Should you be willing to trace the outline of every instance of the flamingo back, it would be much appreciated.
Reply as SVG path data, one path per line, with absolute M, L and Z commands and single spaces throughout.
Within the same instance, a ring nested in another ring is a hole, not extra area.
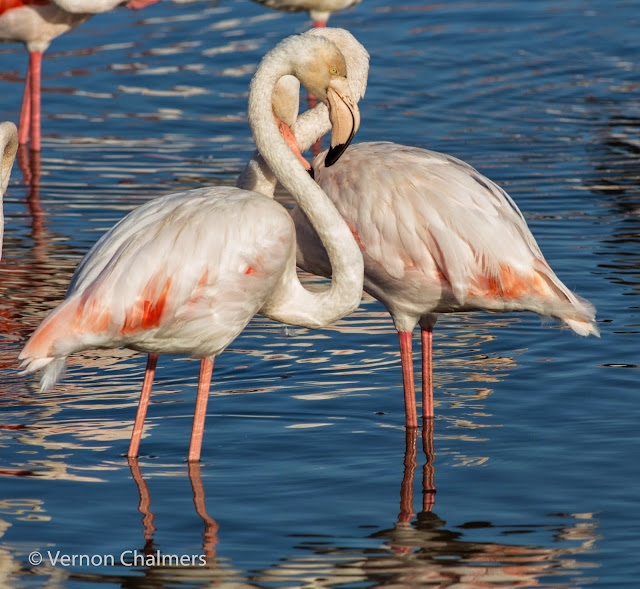
M 547 263 L 516 204 L 504 190 L 469 165 L 453 157 L 432 151 L 385 142 L 355 144 L 350 147 L 335 165 L 325 169 L 323 153 L 313 163 L 317 180 L 346 220 L 358 242 L 365 262 L 365 290 L 380 300 L 390 311 L 399 330 L 411 330 L 420 318 L 428 314 L 472 310 L 509 311 L 530 311 L 562 319 L 576 332 L 597 333 L 593 320 L 595 311 L 590 304 L 574 295 L 557 277 Z M 330 276 L 327 258 L 300 211 L 295 211 L 299 265 L 310 271 Z

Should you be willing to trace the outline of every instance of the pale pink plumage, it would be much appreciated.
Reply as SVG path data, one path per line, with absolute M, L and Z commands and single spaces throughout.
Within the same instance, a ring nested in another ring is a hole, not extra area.
M 302 287 L 296 275 L 294 226 L 286 210 L 270 197 L 248 190 L 230 187 L 209 187 L 157 198 L 131 212 L 100 239 L 80 263 L 72 279 L 65 300 L 49 314 L 28 341 L 19 357 L 26 372 L 44 369 L 41 386 L 48 389 L 60 378 L 67 356 L 83 349 L 125 347 L 149 353 L 147 371 L 128 456 L 136 456 L 158 353 L 189 354 L 202 360 L 189 460 L 199 459 L 212 360 L 236 337 L 257 312 L 282 322 L 311 327 L 325 326 L 355 309 L 361 300 L 363 267 L 361 254 L 346 225 L 321 189 L 314 183 L 280 135 L 271 109 L 275 85 L 281 77 L 296 72 L 302 82 L 324 101 L 329 101 L 336 116 L 345 109 L 355 128 L 360 117 L 348 87 L 342 55 L 334 44 L 319 36 L 299 35 L 282 41 L 263 60 L 254 77 L 249 96 L 249 119 L 258 149 L 274 173 L 311 217 L 326 246 L 333 252 L 332 263 L 336 270 L 329 290 L 311 293 Z M 275 182 L 260 184 L 260 156 L 255 156 L 238 183 L 271 188 Z M 349 143 L 350 130 L 343 126 L 332 134 L 340 145 Z
M 364 289 L 384 304 L 389 311 L 400 335 L 408 426 L 416 426 L 410 334 L 419 322 L 423 332 L 423 415 L 429 418 L 433 415 L 431 395 L 431 330 L 439 313 L 480 310 L 493 311 L 529 311 L 559 319 L 580 335 L 598 334 L 593 305 L 575 295 L 559 280 L 547 263 L 517 206 L 504 190 L 469 165 L 453 157 L 432 151 L 385 142 L 353 144 L 334 167 L 324 168 L 321 154 L 314 162 L 315 177 L 349 225 L 361 249 L 365 264 Z M 314 273 L 330 276 L 330 265 L 321 245 L 300 210 L 296 209 L 293 214 L 297 232 L 299 266 Z
M 17 129 L 12 122 L 7 121 L 0 124 L 0 258 L 2 253 L 4 227 L 3 198 L 8 186 L 12 167 L 14 162 L 18 147 Z
M 314 27 L 325 27 L 330 16 L 333 12 L 351 7 L 359 4 L 362 0 L 253 0 L 272 9 L 288 12 L 297 12 L 308 11 L 312 19 Z
M 29 53 L 29 64 L 27 73 L 19 126 L 19 144 L 26 144 L 29 138 L 31 150 L 39 151 L 41 146 L 40 133 L 40 88 L 42 55 L 53 39 L 67 32 L 71 29 L 83 23 L 95 14 L 106 12 L 122 4 L 138 9 L 158 1 L 158 0 L 73 0 L 7 0 L 0 3 L 0 42 L 23 42 Z
M 264 305 L 284 271 L 288 258 L 294 255 L 294 237 L 290 220 L 284 208 L 266 196 L 232 187 L 210 187 L 156 198 L 130 213 L 101 238 L 81 261 L 70 283 L 65 300 L 42 323 L 23 352 L 30 362 L 44 365 L 83 349 L 125 347 L 150 353 L 188 354 L 199 358 L 216 356 L 239 334 L 253 315 Z

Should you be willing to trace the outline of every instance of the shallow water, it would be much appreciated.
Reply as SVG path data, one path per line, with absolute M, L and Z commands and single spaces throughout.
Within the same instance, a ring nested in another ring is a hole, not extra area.
M 466 160 L 507 189 L 517 201 L 550 264 L 567 285 L 597 305 L 601 339 L 579 337 L 530 315 L 478 313 L 440 317 L 434 338 L 436 420 L 433 429 L 405 435 L 397 338 L 389 317 L 377 302 L 365 297 L 359 310 L 328 330 L 288 329 L 258 317 L 216 362 L 201 465 L 189 468 L 185 462 L 199 364 L 182 357 L 161 357 L 139 461 L 128 464 L 125 456 L 146 358 L 128 351 L 88 352 L 72 357 L 66 379 L 53 393 L 39 394 L 34 378 L 18 375 L 16 357 L 27 336 L 63 295 L 75 265 L 99 236 L 125 213 L 154 196 L 211 183 L 231 184 L 253 149 L 246 119 L 246 88 L 258 61 L 279 39 L 309 27 L 306 16 L 273 12 L 247 0 L 217 2 L 161 3 L 136 14 L 123 9 L 94 18 L 53 43 L 43 62 L 43 147 L 39 164 L 23 152 L 5 199 L 5 235 L 0 290 L 0 585 L 10 587 L 203 587 L 211 584 L 260 587 L 636 587 L 638 575 L 638 402 L 640 258 L 638 3 L 562 0 L 427 3 L 370 0 L 332 17 L 331 24 L 350 29 L 372 54 L 371 73 L 357 141 L 384 139 L 444 151 Z M 0 119 L 17 121 L 27 54 L 20 45 L 0 45 Z M 34 550 L 42 554 L 42 564 L 28 561 Z

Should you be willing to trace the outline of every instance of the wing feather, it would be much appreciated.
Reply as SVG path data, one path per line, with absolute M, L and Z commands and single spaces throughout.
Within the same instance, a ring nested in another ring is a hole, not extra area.
M 41 325 L 25 348 L 22 357 L 63 356 L 88 347 L 139 347 L 149 351 L 177 353 L 184 352 L 200 357 L 214 355 L 229 344 L 264 303 L 278 279 L 293 246 L 293 233 L 290 219 L 284 208 L 271 199 L 258 194 L 229 187 L 199 189 L 154 199 L 128 215 L 101 238 L 80 263 L 73 277 L 65 300 Z
M 402 279 L 409 269 L 417 269 L 428 275 L 436 272 L 444 276 L 459 303 L 464 304 L 474 273 L 486 274 L 502 281 L 500 265 L 509 264 L 521 267 L 542 256 L 516 204 L 502 189 L 464 162 L 436 152 L 389 143 L 379 142 L 351 146 L 337 164 L 329 168 L 324 168 L 321 154 L 314 164 L 318 180 L 342 214 L 353 222 L 370 259 L 381 264 L 393 278 Z

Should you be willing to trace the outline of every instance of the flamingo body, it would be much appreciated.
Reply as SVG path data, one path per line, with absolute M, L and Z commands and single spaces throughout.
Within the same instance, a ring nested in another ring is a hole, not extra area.
M 333 12 L 351 7 L 359 4 L 362 0 L 254 0 L 257 2 L 272 9 L 288 12 L 300 12 L 305 11 L 309 12 L 315 27 L 324 27 Z
M 0 42 L 20 42 L 24 43 L 30 55 L 19 126 L 19 143 L 26 144 L 30 137 L 31 149 L 40 151 L 40 88 L 42 55 L 49 46 L 52 40 L 87 21 L 92 15 L 109 11 L 121 4 L 137 9 L 154 3 L 159 0 L 131 0 L 127 3 L 123 0 L 0 0 Z
M 201 370 L 188 460 L 199 460 L 213 358 L 235 338 L 257 312 L 282 322 L 309 327 L 325 326 L 354 310 L 360 302 L 363 276 L 362 256 L 346 224 L 318 185 L 313 181 L 280 134 L 272 108 L 276 86 L 283 77 L 294 75 L 331 108 L 333 155 L 338 158 L 349 143 L 359 123 L 359 114 L 348 84 L 345 61 L 337 46 L 323 37 L 299 34 L 282 42 L 264 58 L 253 79 L 249 95 L 249 119 L 258 150 L 238 183 L 266 190 L 274 188 L 267 175 L 253 174 L 263 157 L 270 174 L 281 181 L 312 220 L 330 254 L 335 271 L 331 286 L 321 293 L 307 291 L 297 279 L 295 263 L 295 230 L 288 212 L 269 196 L 240 187 L 209 187 L 153 199 L 127 215 L 97 242 L 74 272 L 65 300 L 47 316 L 26 344 L 19 357 L 26 373 L 42 369 L 41 388 L 51 388 L 61 376 L 68 354 L 87 349 L 125 347 L 150 354 L 128 456 L 137 455 L 158 353 L 185 353 L 201 359 Z
M 258 193 L 230 187 L 214 187 L 193 190 L 154 199 L 130 213 L 101 238 L 82 260 L 71 280 L 65 300 L 45 320 L 22 353 L 40 366 L 83 349 L 124 347 L 149 353 L 187 354 L 200 358 L 217 356 L 238 335 L 274 291 L 289 261 L 295 259 L 295 236 L 291 220 L 285 209 L 271 199 Z
M 36 2 L 20 2 L 0 13 L 0 40 L 7 42 L 23 42 L 29 52 L 44 52 L 49 46 L 52 40 L 89 19 L 94 11 L 88 10 L 83 13 L 74 13 L 64 10 L 54 3 L 45 0 Z
M 529 311 L 559 319 L 580 335 L 599 334 L 594 321 L 595 309 L 591 304 L 572 293 L 558 278 L 547 263 L 516 204 L 504 190 L 469 165 L 451 156 L 423 149 L 384 142 L 353 144 L 334 167 L 323 167 L 322 153 L 313 163 L 315 177 L 348 224 L 362 252 L 365 266 L 364 289 L 387 307 L 401 338 L 406 401 L 413 396 L 413 374 L 411 369 L 410 334 L 419 322 L 423 330 L 423 342 L 429 349 L 424 355 L 423 392 L 429 397 L 431 356 L 431 330 L 439 314 L 466 311 Z M 317 274 L 331 276 L 331 267 L 320 243 L 300 210 L 294 209 L 298 248 L 298 266 Z M 407 415 L 416 410 L 408 408 Z

